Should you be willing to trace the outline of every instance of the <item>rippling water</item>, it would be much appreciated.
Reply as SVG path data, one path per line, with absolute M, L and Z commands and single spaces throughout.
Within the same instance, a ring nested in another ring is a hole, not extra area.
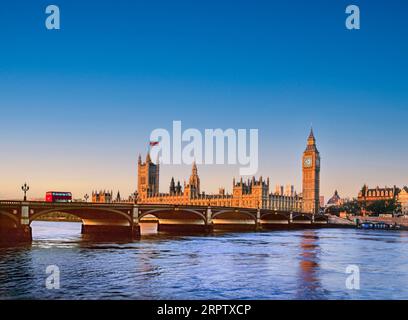
M 206 236 L 183 236 L 147 235 L 140 240 L 129 243 L 91 241 L 80 236 L 80 223 L 48 222 L 34 222 L 33 227 L 34 240 L 32 246 L 0 249 L 0 298 L 35 299 L 408 299 L 408 232 L 343 229 L 331 229 L 288 231 L 276 231 L 252 233 L 229 233 Z M 49 264 L 60 267 L 61 277 L 59 290 L 49 290 L 45 288 L 46 268 Z M 360 290 L 348 290 L 344 284 L 348 275 L 345 271 L 349 264 L 360 266 Z

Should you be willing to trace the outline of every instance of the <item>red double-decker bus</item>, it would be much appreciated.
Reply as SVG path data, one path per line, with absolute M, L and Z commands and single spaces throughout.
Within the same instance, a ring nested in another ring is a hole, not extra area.
M 72 193 L 70 192 L 62 192 L 48 191 L 50 192 L 46 192 L 46 202 L 72 202 Z

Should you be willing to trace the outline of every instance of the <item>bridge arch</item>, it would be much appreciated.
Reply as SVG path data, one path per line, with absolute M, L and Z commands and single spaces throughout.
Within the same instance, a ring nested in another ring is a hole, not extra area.
M 206 220 L 205 215 L 205 214 L 197 210 L 184 208 L 179 208 L 175 207 L 177 208 L 168 208 L 152 209 L 142 212 L 139 216 L 140 221 L 144 216 L 151 215 L 155 217 L 160 220 L 164 216 L 166 216 L 166 218 L 173 218 L 177 219 L 180 214 L 190 213 L 193 214 L 191 218 L 197 217 L 204 221 Z
M 235 216 L 239 215 L 242 216 L 248 217 L 252 220 L 256 221 L 256 214 L 250 212 L 245 210 L 233 209 L 223 209 L 225 210 L 217 211 L 212 214 L 212 219 L 216 219 L 216 218 L 220 219 L 219 215 L 220 216 L 228 214 L 232 214 Z
M 318 215 L 314 217 L 314 221 L 317 222 L 328 222 L 328 217 L 327 217 L 324 215 Z
M 295 212 L 292 216 L 292 220 L 295 221 L 312 221 L 312 216 L 308 214 L 300 213 L 296 213 L 295 215 Z
M 17 227 L 19 225 L 19 221 L 18 217 L 8 212 L 4 211 L 0 211 L 0 220 L 4 220 L 3 221 L 5 225 L 7 221 L 8 222 L 11 222 L 11 226 L 13 227 Z M 0 223 L 0 226 L 4 224 L 3 223 Z M 3 219 L 4 218 L 6 219 Z
M 268 213 L 261 214 L 261 219 L 264 220 L 280 220 L 278 219 L 284 220 L 288 220 L 289 216 L 289 214 L 281 212 L 266 212 Z
M 85 219 L 97 221 L 101 217 L 92 217 L 92 213 L 96 211 L 103 213 L 113 214 L 111 217 L 118 215 L 130 225 L 132 221 L 131 215 L 118 210 L 113 209 L 101 208 L 92 208 L 92 210 L 82 207 L 75 207 L 71 208 L 56 208 L 48 209 L 36 212 L 30 216 L 30 225 L 34 221 L 39 217 L 49 213 L 60 212 L 69 214 L 79 218 L 83 221 Z

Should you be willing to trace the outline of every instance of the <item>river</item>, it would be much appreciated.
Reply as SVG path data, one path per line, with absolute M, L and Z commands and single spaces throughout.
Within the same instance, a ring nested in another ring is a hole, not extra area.
M 80 223 L 57 222 L 33 222 L 33 245 L 8 248 L 0 248 L 0 299 L 7 299 L 408 299 L 408 231 L 361 230 L 355 229 L 330 229 L 236 233 L 227 233 L 203 236 L 181 236 L 145 234 L 141 240 L 130 242 L 97 241 L 83 237 L 80 233 Z M 60 289 L 46 289 L 46 268 L 51 265 L 58 266 L 60 274 Z M 349 264 L 359 267 L 360 290 L 347 288 L 346 279 L 352 275 L 345 272 Z

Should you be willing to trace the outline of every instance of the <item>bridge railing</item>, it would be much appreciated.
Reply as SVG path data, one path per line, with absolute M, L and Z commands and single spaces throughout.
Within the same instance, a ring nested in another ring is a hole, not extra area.
M 20 206 L 24 203 L 28 204 L 28 206 L 39 207 L 73 207 L 71 206 L 80 207 L 91 207 L 95 206 L 102 207 L 124 207 L 133 206 L 135 203 L 106 203 L 84 202 L 57 202 L 35 201 L 28 201 L 4 200 L 0 200 L 0 206 Z M 201 205 L 189 205 L 167 204 L 159 203 L 161 204 L 147 203 L 139 203 L 138 206 L 142 209 L 158 208 L 181 209 L 185 208 L 186 209 L 206 210 L 209 206 Z M 295 211 L 288 211 L 272 209 L 261 208 L 261 213 L 283 213 L 287 214 L 291 213 L 295 216 L 302 215 L 310 215 L 310 213 L 306 213 Z M 234 212 L 238 212 L 243 210 L 250 211 L 256 211 L 257 208 L 232 207 L 218 206 L 210 206 L 214 210 L 230 210 Z M 322 214 L 316 214 L 315 217 L 325 216 Z
M 23 203 L 23 201 L 4 200 L 0 200 L 0 204 L 9 205 L 19 205 Z

